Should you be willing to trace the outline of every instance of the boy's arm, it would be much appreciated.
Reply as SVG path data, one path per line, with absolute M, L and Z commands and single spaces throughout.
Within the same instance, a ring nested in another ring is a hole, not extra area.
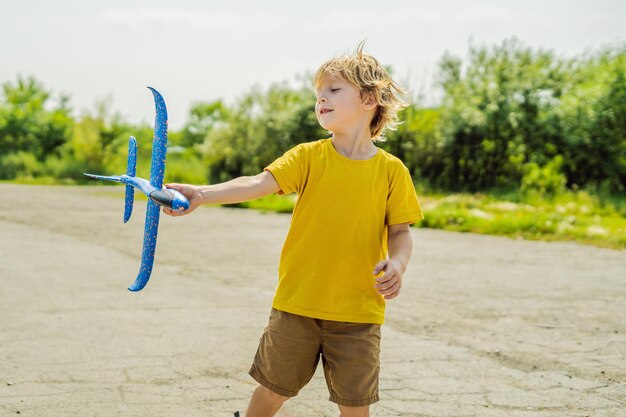
M 163 209 L 164 213 L 174 216 L 184 215 L 189 213 L 196 209 L 200 204 L 229 204 L 242 202 L 256 199 L 266 195 L 278 192 L 280 188 L 273 176 L 269 171 L 265 171 L 255 176 L 244 176 L 236 178 L 227 182 L 217 184 L 201 186 L 197 186 L 186 184 L 167 184 L 166 187 L 174 189 L 182 193 L 189 201 L 190 205 L 189 209 L 182 212 L 176 212 L 169 209 Z
M 412 238 L 410 233 L 409 222 L 397 225 L 392 225 L 388 227 L 388 245 L 389 259 L 381 261 L 376 265 L 373 274 L 376 275 L 384 270 L 386 272 L 382 276 L 376 279 L 377 284 L 375 286 L 380 294 L 387 300 L 393 299 L 398 296 L 402 285 L 402 277 L 406 269 L 412 253 Z

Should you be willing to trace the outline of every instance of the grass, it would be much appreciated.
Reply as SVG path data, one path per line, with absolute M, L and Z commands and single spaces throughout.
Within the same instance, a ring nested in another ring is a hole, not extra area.
M 458 194 L 426 198 L 424 209 L 425 218 L 418 226 L 423 227 L 475 233 L 497 235 L 536 240 L 566 240 L 618 249 L 626 249 L 626 218 L 622 212 L 623 208 L 610 202 L 603 201 L 585 192 L 569 192 L 548 198 L 535 195 L 514 197 L 504 200 L 501 196 L 484 194 Z

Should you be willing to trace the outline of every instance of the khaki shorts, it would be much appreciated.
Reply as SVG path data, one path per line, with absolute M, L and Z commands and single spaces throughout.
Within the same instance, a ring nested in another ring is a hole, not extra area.
M 347 323 L 309 318 L 272 309 L 268 324 L 261 338 L 254 361 L 249 373 L 257 382 L 276 393 L 286 397 L 293 397 L 311 380 L 321 356 L 325 376 L 330 395 L 329 400 L 340 405 L 351 406 L 365 406 L 378 401 L 378 387 L 380 343 L 380 324 Z

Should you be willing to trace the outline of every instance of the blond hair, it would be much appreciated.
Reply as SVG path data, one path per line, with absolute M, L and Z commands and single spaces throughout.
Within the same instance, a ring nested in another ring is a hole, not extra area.
M 370 123 L 370 132 L 373 142 L 385 142 L 384 132 L 388 130 L 396 130 L 398 123 L 398 112 L 409 105 L 401 98 L 407 94 L 390 76 L 383 66 L 373 57 L 363 53 L 364 41 L 359 44 L 355 55 L 346 55 L 332 59 L 322 64 L 315 74 L 313 83 L 317 90 L 326 76 L 340 77 L 359 90 L 361 99 L 364 100 L 371 93 L 377 104 L 375 113 Z

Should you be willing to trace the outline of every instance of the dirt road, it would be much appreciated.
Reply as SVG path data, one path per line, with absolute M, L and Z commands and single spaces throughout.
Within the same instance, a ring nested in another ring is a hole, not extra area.
M 45 187 L 2 184 L 0 204 L 0 416 L 231 416 L 235 410 L 244 411 L 255 382 L 246 374 L 266 321 L 276 280 L 279 255 L 291 216 L 206 206 L 183 218 L 162 217 L 154 275 L 141 293 L 126 291 L 138 272 L 146 201 L 137 201 L 132 221 L 123 225 L 123 187 Z M 381 401 L 372 408 L 372 416 L 542 416 L 626 416 L 626 253 L 571 243 L 551 243 L 413 229 L 414 251 L 401 296 L 388 304 L 387 322 L 383 328 Z M 320 371 L 307 388 L 280 411 L 279 416 L 337 416 L 336 407 L 330 402 Z

